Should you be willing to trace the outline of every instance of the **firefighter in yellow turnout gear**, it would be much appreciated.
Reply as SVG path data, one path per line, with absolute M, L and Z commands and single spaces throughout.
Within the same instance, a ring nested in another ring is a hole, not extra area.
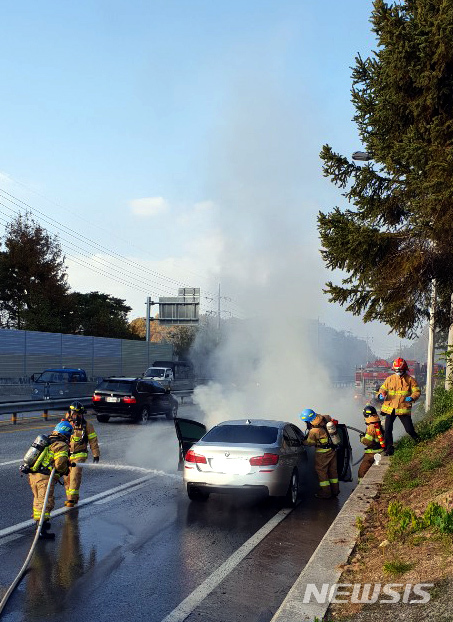
M 363 411 L 364 418 L 367 425 L 366 432 L 360 436 L 360 442 L 365 445 L 366 449 L 358 471 L 358 481 L 360 482 L 373 464 L 375 462 L 374 457 L 377 453 L 383 453 L 385 449 L 384 433 L 382 429 L 380 418 L 375 408 L 371 405 L 366 405 Z
M 45 447 L 40 455 L 34 464 L 30 469 L 29 476 L 29 483 L 33 493 L 34 498 L 33 503 L 33 517 L 35 521 L 39 522 L 43 508 L 47 488 L 53 467 L 56 467 L 56 472 L 52 479 L 48 500 L 44 515 L 44 522 L 40 534 L 40 538 L 47 539 L 53 539 L 56 535 L 49 532 L 50 524 L 50 514 L 55 505 L 54 490 L 56 481 L 60 476 L 68 473 L 69 469 L 69 443 L 70 437 L 73 431 L 72 425 L 66 421 L 61 421 L 55 428 L 49 437 L 49 445 Z
M 88 454 L 88 446 L 89 444 L 93 457 L 93 463 L 99 462 L 100 454 L 97 435 L 91 422 L 87 421 L 84 416 L 86 409 L 80 402 L 74 401 L 69 407 L 66 418 L 73 426 L 73 433 L 70 440 L 70 458 L 71 464 L 78 463 L 83 463 L 87 460 Z M 65 506 L 72 507 L 78 503 L 83 469 L 75 466 L 73 466 L 64 481 L 66 492 L 66 499 Z
M 386 378 L 380 389 L 380 397 L 384 400 L 381 409 L 381 414 L 386 416 L 385 423 L 385 438 L 386 448 L 385 453 L 392 456 L 394 452 L 393 441 L 393 423 L 398 416 L 406 431 L 416 442 L 419 438 L 415 430 L 411 417 L 412 405 L 420 396 L 420 389 L 415 379 L 408 374 L 408 366 L 406 360 L 399 358 L 394 360 L 392 367 L 395 373 Z
M 316 497 L 326 499 L 338 496 L 339 492 L 339 485 L 337 467 L 337 455 L 326 428 L 326 424 L 333 419 L 329 416 L 316 414 L 312 409 L 305 409 L 300 416 L 301 420 L 307 423 L 308 434 L 304 443 L 306 445 L 315 445 L 315 469 L 318 477 L 319 487 Z

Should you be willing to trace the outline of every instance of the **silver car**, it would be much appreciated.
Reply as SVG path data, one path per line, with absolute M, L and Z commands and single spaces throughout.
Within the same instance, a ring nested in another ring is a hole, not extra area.
M 293 506 L 297 503 L 300 482 L 307 468 L 307 455 L 303 443 L 304 435 L 298 427 L 288 422 L 256 419 L 226 421 L 217 425 L 208 431 L 204 425 L 195 421 L 179 418 L 174 421 L 180 446 L 180 465 L 183 469 L 183 477 L 189 498 L 194 501 L 207 500 L 211 492 L 220 493 L 234 493 L 244 491 L 251 491 L 261 492 L 269 496 L 285 497 L 288 505 Z

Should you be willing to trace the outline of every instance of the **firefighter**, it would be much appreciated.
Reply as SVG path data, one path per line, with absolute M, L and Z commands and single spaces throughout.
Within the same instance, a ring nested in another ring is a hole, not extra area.
M 366 446 L 365 452 L 358 471 L 358 481 L 360 482 L 374 462 L 374 458 L 375 454 L 384 452 L 385 447 L 384 434 L 379 416 L 374 406 L 368 404 L 363 410 L 363 415 L 367 426 L 365 434 L 360 434 L 360 442 Z
M 402 358 L 398 358 L 393 361 L 392 368 L 395 373 L 385 379 L 384 383 L 380 386 L 380 397 L 383 401 L 381 411 L 381 415 L 385 415 L 385 444 L 386 446 L 385 455 L 393 455 L 394 451 L 393 440 L 393 426 L 396 416 L 400 418 L 406 432 L 417 442 L 419 438 L 414 428 L 411 416 L 412 405 L 420 396 L 420 389 L 415 379 L 408 374 L 408 369 L 407 362 Z
M 43 539 L 55 539 L 55 534 L 49 532 L 50 526 L 50 514 L 55 505 L 54 490 L 56 480 L 62 475 L 67 475 L 70 466 L 69 457 L 69 444 L 71 435 L 73 431 L 72 425 L 67 421 L 59 422 L 49 437 L 49 444 L 43 449 L 41 454 L 34 464 L 30 469 L 29 478 L 29 482 L 34 496 L 33 505 L 33 519 L 39 523 L 41 516 L 45 497 L 52 469 L 56 467 L 56 473 L 52 479 L 50 486 L 50 491 L 44 515 L 44 520 L 39 537 Z
M 311 409 L 305 409 L 300 416 L 301 420 L 306 422 L 308 433 L 304 442 L 305 445 L 315 445 L 315 469 L 318 477 L 319 485 L 319 491 L 314 495 L 318 498 L 326 499 L 338 496 L 339 492 L 339 488 L 337 468 L 337 457 L 335 448 L 326 429 L 326 425 L 329 421 L 333 421 L 331 417 L 327 415 L 320 415 L 316 413 Z
M 87 421 L 84 416 L 86 410 L 79 400 L 71 403 L 66 414 L 66 420 L 70 421 L 74 429 L 70 442 L 70 456 L 71 464 L 79 463 L 83 463 L 87 460 L 89 443 L 94 463 L 99 463 L 100 453 L 97 435 L 91 422 Z M 66 497 L 65 506 L 70 507 L 74 507 L 78 502 L 83 469 L 79 467 L 73 466 L 64 481 L 66 492 Z

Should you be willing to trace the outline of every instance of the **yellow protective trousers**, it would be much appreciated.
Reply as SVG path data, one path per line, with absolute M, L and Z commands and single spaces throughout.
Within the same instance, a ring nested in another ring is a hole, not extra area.
M 79 468 L 74 466 L 75 467 L 71 467 L 68 475 L 64 477 L 64 482 L 66 493 L 66 497 L 68 501 L 78 502 L 80 493 L 80 484 L 81 486 L 83 468 Z M 77 462 L 85 462 L 85 459 L 78 458 Z
M 335 450 L 331 449 L 317 449 L 315 451 L 315 468 L 318 478 L 319 484 L 318 497 L 328 498 L 339 494 L 339 488 L 337 466 L 337 458 Z
M 40 519 L 44 503 L 47 487 L 49 483 L 50 475 L 46 475 L 41 473 L 29 473 L 29 483 L 33 493 L 34 498 L 33 501 L 33 519 L 39 521 Z M 54 489 L 56 481 L 53 477 L 50 487 L 50 490 L 46 510 L 44 515 L 45 519 L 50 519 L 50 514 L 55 505 Z

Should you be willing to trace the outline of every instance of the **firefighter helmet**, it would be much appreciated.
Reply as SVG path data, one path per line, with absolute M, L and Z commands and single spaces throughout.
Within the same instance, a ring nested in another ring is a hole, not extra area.
M 365 418 L 370 416 L 377 415 L 377 412 L 375 407 L 369 404 L 368 404 L 364 407 L 363 411 L 363 415 Z
M 401 374 L 407 371 L 408 369 L 407 362 L 402 358 L 398 358 L 393 361 L 392 368 L 396 373 L 401 373 Z
M 70 404 L 69 408 L 69 412 L 72 414 L 74 413 L 78 415 L 83 415 L 86 411 L 85 407 L 83 405 L 80 401 L 75 401 Z
M 312 422 L 317 416 L 317 414 L 311 409 L 304 409 L 300 415 L 300 419 L 303 421 L 308 422 Z
M 366 404 L 363 410 L 363 415 L 367 423 L 376 422 L 380 420 L 375 407 L 369 404 Z
M 61 421 L 61 422 L 57 424 L 54 430 L 54 432 L 62 435 L 67 437 L 69 439 L 71 436 L 73 432 L 73 428 L 70 422 L 68 421 Z

